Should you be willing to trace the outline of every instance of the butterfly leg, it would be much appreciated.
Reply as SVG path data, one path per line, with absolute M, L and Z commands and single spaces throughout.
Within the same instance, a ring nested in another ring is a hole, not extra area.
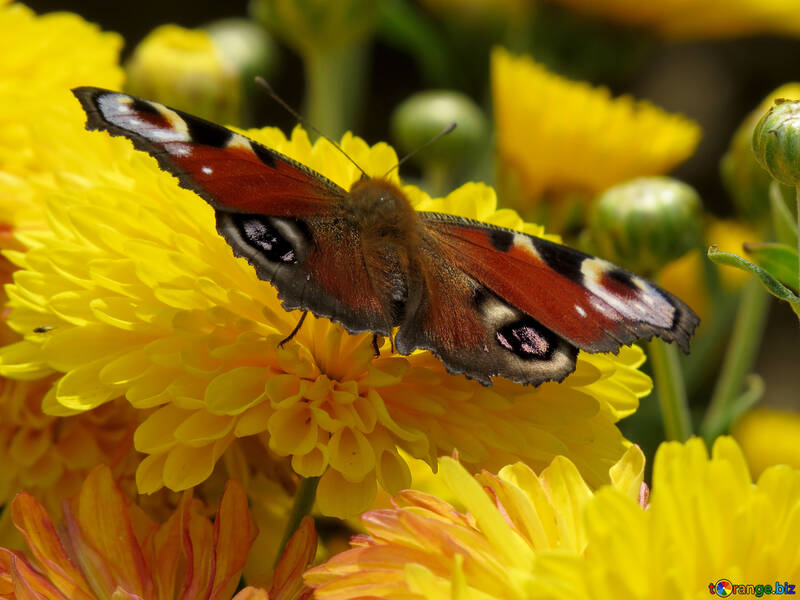
M 378 334 L 374 333 L 373 332 L 372 339 L 372 344 L 375 352 L 375 356 L 376 358 L 380 357 L 380 352 L 378 344 Z
M 278 343 L 278 347 L 283 348 L 284 345 L 292 339 L 293 339 L 300 329 L 309 311 L 303 311 L 303 312 L 297 324 L 288 336 L 282 340 Z

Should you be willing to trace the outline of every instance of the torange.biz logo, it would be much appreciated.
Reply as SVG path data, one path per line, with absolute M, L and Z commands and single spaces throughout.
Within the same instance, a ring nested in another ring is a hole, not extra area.
M 709 583 L 709 591 L 711 595 L 716 595 L 722 597 L 728 597 L 732 595 L 751 595 L 757 597 L 761 597 L 765 595 L 795 595 L 795 585 L 787 582 L 780 583 L 776 581 L 774 584 L 735 584 L 726 579 L 721 579 L 714 583 Z

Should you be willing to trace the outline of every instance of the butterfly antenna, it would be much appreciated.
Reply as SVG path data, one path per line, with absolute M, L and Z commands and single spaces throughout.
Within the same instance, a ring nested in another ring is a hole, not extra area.
M 384 174 L 384 178 L 397 169 L 409 159 L 430 146 L 444 136 L 452 132 L 456 128 L 457 124 L 454 121 L 445 127 L 442 131 L 435 135 L 429 140 L 406 155 L 401 159 L 388 171 Z
M 329 142 L 345 156 L 362 173 L 363 177 L 369 177 L 365 171 L 356 163 L 356 161 L 345 152 L 338 143 L 323 133 L 295 110 L 278 95 L 267 81 L 262 76 L 255 76 L 255 82 L 263 88 L 269 96 L 291 114 L 295 119 L 301 123 L 308 129 L 312 131 Z

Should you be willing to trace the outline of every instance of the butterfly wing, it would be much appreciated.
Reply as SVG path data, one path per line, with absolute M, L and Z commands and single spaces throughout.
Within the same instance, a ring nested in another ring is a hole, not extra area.
M 259 277 L 275 284 L 285 308 L 309 310 L 318 316 L 333 318 L 353 332 L 370 330 L 385 334 L 391 332 L 391 320 L 375 293 L 375 283 L 363 262 L 357 226 L 341 208 L 347 192 L 321 175 L 277 152 L 226 128 L 160 104 L 117 92 L 82 86 L 73 90 L 87 114 L 87 129 L 104 131 L 130 139 L 136 148 L 152 155 L 163 169 L 177 177 L 181 186 L 198 194 L 215 209 L 218 231 L 232 247 L 235 254 L 246 258 L 254 267 Z
M 416 346 L 432 349 L 452 370 L 486 382 L 486 375 L 498 374 L 518 382 L 536 384 L 546 380 L 561 379 L 573 369 L 577 349 L 593 352 L 617 351 L 621 345 L 657 336 L 688 351 L 689 339 L 700 320 L 683 302 L 649 282 L 606 261 L 544 239 L 466 219 L 434 213 L 419 213 L 426 232 L 427 296 L 398 332 L 397 346 L 402 352 Z M 440 327 L 441 315 L 435 312 L 444 305 L 451 314 Z M 474 357 L 463 361 L 464 352 L 471 352 Z

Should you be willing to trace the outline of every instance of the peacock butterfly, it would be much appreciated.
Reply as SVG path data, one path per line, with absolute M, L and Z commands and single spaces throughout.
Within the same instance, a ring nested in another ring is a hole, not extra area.
M 489 386 L 495 374 L 525 385 L 563 379 L 574 370 L 578 349 L 590 352 L 615 352 L 623 345 L 655 336 L 677 344 L 686 352 L 699 319 L 682 301 L 647 281 L 604 260 L 534 236 L 451 215 L 415 211 L 402 191 L 387 179 L 362 177 L 348 191 L 294 160 L 226 128 L 154 102 L 99 88 L 81 87 L 73 90 L 87 114 L 87 128 L 129 138 L 136 148 L 152 155 L 163 169 L 177 177 L 180 185 L 197 193 L 215 209 L 217 228 L 237 256 L 245 257 L 260 278 L 274 284 L 286 310 L 300 309 L 339 322 L 352 333 L 369 331 L 394 338 L 397 351 L 406 355 L 418 348 L 431 350 L 451 373 L 463 374 Z

